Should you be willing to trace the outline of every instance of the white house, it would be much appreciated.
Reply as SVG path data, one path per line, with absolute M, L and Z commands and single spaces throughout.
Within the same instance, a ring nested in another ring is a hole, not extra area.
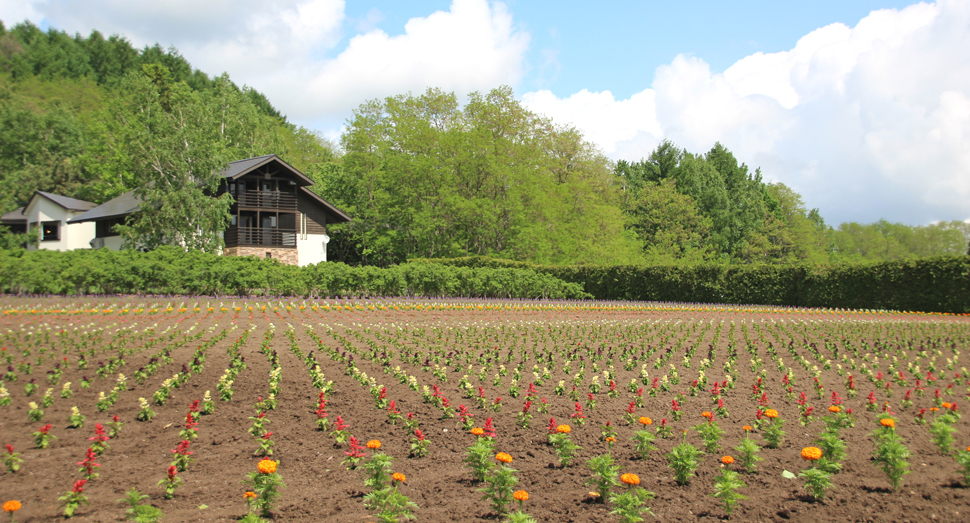
M 286 264 L 303 266 L 327 261 L 327 225 L 351 221 L 349 216 L 308 189 L 315 182 L 274 154 L 231 162 L 222 174 L 223 180 L 217 194 L 229 193 L 235 201 L 230 209 L 231 224 L 223 234 L 225 245 L 222 255 L 254 256 L 276 259 Z M 121 249 L 123 241 L 114 231 L 114 225 L 124 222 L 129 215 L 138 212 L 141 201 L 131 191 L 70 219 L 69 225 L 87 225 L 92 227 L 88 241 L 93 248 Z
M 95 225 L 91 223 L 67 223 L 71 220 L 96 207 L 94 203 L 40 191 L 36 191 L 25 207 L 7 213 L 0 217 L 0 221 L 18 233 L 40 228 L 40 240 L 37 246 L 28 246 L 30 250 L 42 249 L 64 251 L 91 247 L 89 243 L 95 235 Z

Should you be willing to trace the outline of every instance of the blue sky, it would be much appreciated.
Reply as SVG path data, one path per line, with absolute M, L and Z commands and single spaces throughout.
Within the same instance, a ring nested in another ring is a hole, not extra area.
M 701 57 L 716 71 L 723 71 L 739 59 L 756 52 L 777 52 L 791 49 L 801 37 L 822 26 L 838 22 L 852 27 L 873 10 L 904 7 L 914 2 L 854 0 L 716 2 L 691 0 L 671 2 L 647 1 L 600 2 L 554 1 L 547 0 L 505 2 L 519 27 L 531 36 L 526 75 L 518 90 L 525 91 L 548 89 L 559 96 L 567 96 L 584 88 L 594 92 L 608 90 L 620 98 L 626 98 L 651 84 L 656 67 L 671 62 L 679 53 Z M 348 26 L 353 27 L 379 28 L 391 34 L 398 34 L 410 18 L 426 16 L 435 10 L 448 11 L 450 1 L 433 1 L 389 1 L 351 2 L 347 4 Z M 346 44 L 349 34 L 340 43 Z
M 176 46 L 195 66 L 210 74 L 229 73 L 233 80 L 264 92 L 292 121 L 336 140 L 355 107 L 368 100 L 437 87 L 463 95 L 509 84 L 525 106 L 563 126 L 575 126 L 610 159 L 640 160 L 666 138 L 692 152 L 706 152 L 718 140 L 752 168 L 760 167 L 766 181 L 786 183 L 802 195 L 808 208 L 818 208 L 829 223 L 886 220 L 915 224 L 970 219 L 970 0 L 939 0 L 935 2 L 850 1 L 726 2 L 584 2 L 464 0 L 405 1 L 265 0 L 0 0 L 0 17 L 8 26 L 26 18 L 41 26 L 88 34 L 92 29 L 125 35 L 138 46 L 156 43 Z

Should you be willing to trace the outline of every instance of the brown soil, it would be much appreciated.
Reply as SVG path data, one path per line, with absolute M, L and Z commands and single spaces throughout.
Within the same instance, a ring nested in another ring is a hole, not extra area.
M 100 460 L 100 477 L 87 484 L 90 505 L 79 507 L 75 521 L 123 521 L 126 513 L 119 500 L 132 486 L 150 496 L 150 503 L 164 511 L 166 521 L 223 521 L 239 519 L 246 512 L 243 479 L 257 464 L 255 439 L 248 433 L 257 397 L 266 395 L 271 361 L 259 348 L 272 324 L 276 329 L 268 349 L 276 352 L 283 372 L 278 408 L 266 412 L 285 488 L 271 518 L 276 521 L 377 521 L 363 506 L 363 474 L 341 466 L 345 451 L 315 425 L 317 393 L 307 368 L 292 350 L 285 332 L 291 325 L 301 352 L 312 351 L 333 388 L 327 410 L 333 420 L 339 414 L 361 442 L 377 438 L 408 479 L 400 490 L 418 504 L 417 521 L 502 521 L 482 498 L 461 460 L 475 437 L 457 429 L 457 419 L 439 419 L 442 412 L 390 374 L 398 366 L 424 385 L 438 384 L 453 406 L 467 405 L 478 425 L 492 415 L 499 449 L 512 455 L 520 487 L 530 492 L 524 510 L 541 522 L 618 521 L 608 504 L 593 503 L 588 495 L 586 459 L 606 451 L 599 428 L 609 420 L 619 433 L 612 453 L 622 471 L 636 473 L 657 498 L 647 503 L 659 521 L 712 521 L 727 518 L 724 509 L 711 494 L 722 454 L 731 454 L 757 409 L 750 389 L 757 379 L 741 330 L 742 323 L 768 374 L 763 387 L 785 421 L 786 440 L 780 449 L 763 449 L 757 473 L 741 475 L 747 486 L 732 519 L 743 521 L 970 521 L 970 495 L 953 456 L 943 455 L 932 443 L 926 426 L 914 422 L 917 409 L 934 405 L 934 389 L 954 388 L 941 399 L 966 406 L 967 377 L 945 369 L 946 359 L 966 351 L 970 337 L 970 321 L 965 317 L 697 307 L 624 310 L 611 306 L 537 307 L 535 302 L 475 302 L 473 307 L 436 306 L 430 302 L 360 301 L 356 308 L 316 307 L 327 302 L 238 301 L 154 300 L 133 297 L 107 300 L 5 299 L 0 305 L 7 313 L 0 317 L 0 339 L 15 368 L 21 360 L 33 363 L 31 376 L 15 369 L 17 381 L 5 381 L 13 403 L 0 409 L 0 445 L 11 443 L 24 460 L 20 472 L 0 474 L 0 501 L 15 499 L 24 504 L 15 521 L 53 521 L 61 518 L 58 500 L 81 476 L 75 463 L 82 460 L 95 426 L 118 414 L 125 427 Z M 718 327 L 723 324 L 707 376 L 722 381 L 733 321 L 738 382 L 722 396 L 730 416 L 716 420 L 726 432 L 721 451 L 703 456 L 696 476 L 686 487 L 675 484 L 665 456 L 688 428 L 688 442 L 701 445 L 693 428 L 713 405 L 706 390 L 686 399 L 681 421 L 668 423 L 677 437 L 657 440 L 657 449 L 644 461 L 634 459 L 630 427 L 622 419 L 633 396 L 626 387 L 646 362 L 651 382 L 676 366 L 681 382 L 655 397 L 646 395 L 636 415 L 664 419 L 677 392 L 688 391 Z M 899 345 L 925 370 L 937 349 L 937 380 L 905 410 L 900 401 L 916 380 L 907 370 L 905 386 L 893 385 L 893 397 L 877 390 L 878 403 L 889 401 L 912 457 L 900 491 L 892 492 L 885 476 L 871 460 L 877 412 L 866 411 L 866 397 L 875 387 L 859 370 L 853 371 L 858 394 L 851 400 L 835 367 L 821 372 L 825 399 L 814 397 L 811 375 L 787 349 L 816 364 L 809 344 L 824 345 L 823 336 L 831 342 L 848 340 L 863 353 L 878 355 L 883 374 Z M 808 498 L 800 480 L 783 478 L 784 469 L 796 473 L 807 466 L 798 453 L 822 431 L 822 420 L 802 428 L 796 403 L 785 397 L 779 370 L 767 351 L 769 343 L 795 372 L 798 392 L 805 391 L 817 415 L 825 413 L 833 389 L 857 415 L 856 427 L 842 430 L 849 454 L 824 502 Z M 567 376 L 562 369 L 562 354 L 576 349 L 588 365 L 580 401 L 585 404 L 594 356 L 602 349 L 600 381 L 611 352 L 633 346 L 637 351 L 660 348 L 627 371 L 618 355 L 614 360 L 619 397 L 609 398 L 606 380 L 584 427 L 573 425 L 572 438 L 582 447 L 573 464 L 562 469 L 545 437 L 549 417 L 567 423 L 575 402 L 553 392 L 559 380 L 569 382 L 578 371 L 578 359 Z M 372 395 L 309 337 L 308 328 L 339 354 L 349 350 L 336 339 L 343 338 L 355 351 L 356 367 L 383 384 L 401 412 L 413 412 L 431 443 L 428 457 L 409 458 L 409 435 L 376 407 Z M 186 483 L 167 501 L 157 483 L 164 478 L 189 405 L 208 390 L 216 401 L 215 413 L 201 418 L 198 438 L 191 446 L 195 460 L 181 476 Z M 425 351 L 421 358 L 474 353 L 469 379 L 476 391 L 481 384 L 490 402 L 500 396 L 504 405 L 500 412 L 485 411 L 461 394 L 457 384 L 464 373 L 448 365 L 446 383 L 397 356 L 403 348 Z M 234 325 L 238 328 L 207 350 L 203 372 L 191 375 L 165 405 L 151 405 L 157 417 L 148 422 L 135 421 L 140 396 L 150 400 L 162 381 L 177 373 L 201 344 Z M 549 349 L 555 365 L 537 393 L 549 402 L 549 414 L 536 414 L 527 430 L 515 426 L 538 354 Z M 219 401 L 215 386 L 229 363 L 228 347 L 252 324 L 256 327 L 240 349 L 248 367 L 236 377 L 232 401 Z M 171 351 L 169 363 L 139 386 L 134 373 L 189 329 L 204 336 Z M 477 357 L 496 353 L 509 372 L 498 387 L 492 385 L 498 364 L 479 383 Z M 110 392 L 119 371 L 128 377 L 128 388 L 106 412 L 97 411 L 98 392 Z M 28 401 L 38 402 L 49 386 L 56 397 L 40 422 L 27 422 Z M 98 380 L 96 369 L 123 348 L 135 350 L 120 368 Z M 46 449 L 36 449 L 31 434 L 47 422 L 57 439 Z M 522 354 L 527 354 L 517 400 L 506 392 Z M 970 446 L 966 419 L 956 424 L 954 450 Z M 66 428 L 72 405 L 88 418 L 82 429 Z M 55 385 L 47 385 L 46 376 L 66 355 L 68 366 Z M 652 364 L 670 347 L 674 356 L 658 371 Z M 95 350 L 86 370 L 78 369 L 78 354 Z M 390 349 L 396 354 L 386 368 L 374 359 Z M 684 352 L 696 345 L 691 368 L 683 368 Z M 24 385 L 33 377 L 40 387 L 26 398 Z M 60 398 L 61 386 L 70 380 L 74 397 Z M 90 389 L 78 386 L 85 375 L 91 379 Z

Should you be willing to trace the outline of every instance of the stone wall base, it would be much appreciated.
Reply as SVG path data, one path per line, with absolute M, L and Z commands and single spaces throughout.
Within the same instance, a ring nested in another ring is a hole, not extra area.
M 299 265 L 298 254 L 298 250 L 293 248 L 282 248 L 266 246 L 267 247 L 251 246 L 241 246 L 237 247 L 224 248 L 223 255 L 228 256 L 255 256 L 261 258 L 271 258 L 279 261 L 284 264 L 295 265 Z

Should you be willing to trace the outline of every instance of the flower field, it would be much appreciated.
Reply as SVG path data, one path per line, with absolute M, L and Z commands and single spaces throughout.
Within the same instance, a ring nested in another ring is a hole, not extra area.
M 694 521 L 732 518 L 743 521 L 965 521 L 970 513 L 970 432 L 963 412 L 970 404 L 970 377 L 963 353 L 970 345 L 970 316 L 889 312 L 604 302 L 361 300 L 215 300 L 204 298 L 7 298 L 0 299 L 0 438 L 5 466 L 0 479 L 0 502 L 15 521 L 120 521 L 137 517 L 167 521 L 450 521 Z

